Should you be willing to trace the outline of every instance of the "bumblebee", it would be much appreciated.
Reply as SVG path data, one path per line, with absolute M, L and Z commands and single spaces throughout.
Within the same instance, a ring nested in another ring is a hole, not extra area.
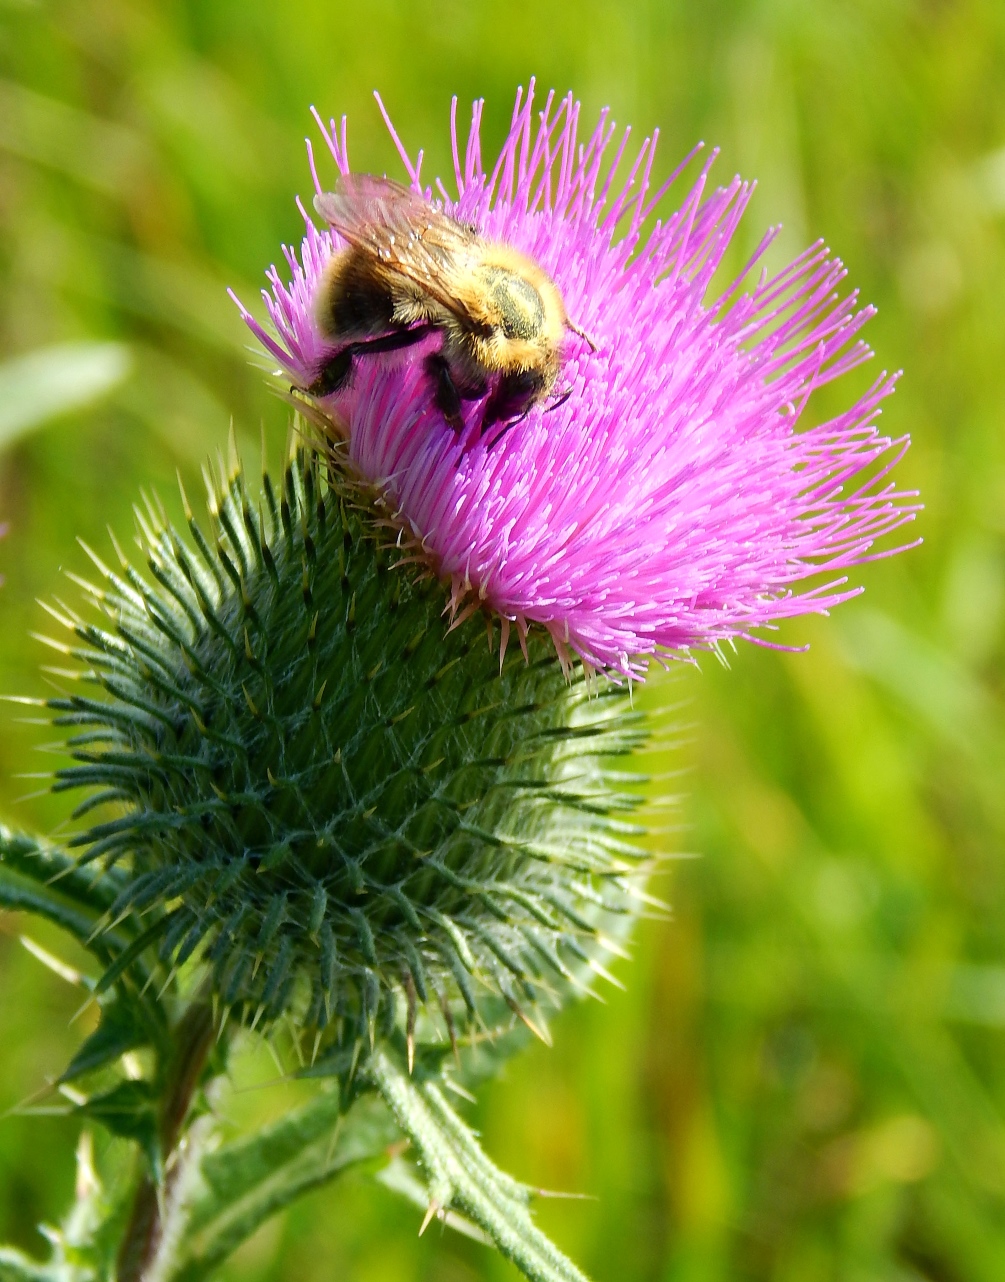
M 463 427 L 462 402 L 486 398 L 480 429 L 519 419 L 554 390 L 561 368 L 560 347 L 569 330 L 597 349 L 588 336 L 569 319 L 558 287 L 533 259 L 510 246 L 482 238 L 477 229 L 433 208 L 420 194 L 389 179 L 362 174 L 344 174 L 334 191 L 316 195 L 315 210 L 348 244 L 331 258 L 316 297 L 316 320 L 322 334 L 338 347 L 307 390 L 313 396 L 328 396 L 348 385 L 356 359 L 409 348 L 435 333 L 442 338 L 437 348 L 424 359 L 437 406 L 455 430 Z

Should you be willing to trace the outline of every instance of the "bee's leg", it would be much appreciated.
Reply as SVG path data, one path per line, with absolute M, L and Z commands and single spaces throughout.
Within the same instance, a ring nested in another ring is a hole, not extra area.
M 558 409 L 560 405 L 564 405 L 572 394 L 572 386 L 560 396 L 557 396 L 545 410 L 545 414 L 550 414 L 552 409 Z
M 534 401 L 532 400 L 518 417 L 509 419 L 488 444 L 489 449 L 493 449 L 511 429 L 525 419 L 533 406 Z M 547 413 L 558 408 L 568 400 L 572 393 L 572 389 L 569 389 L 549 404 L 543 412 Z M 483 421 L 483 433 L 486 429 L 485 421 Z
M 483 415 L 481 429 L 483 433 L 496 422 L 522 419 L 540 398 L 544 389 L 544 380 L 540 373 L 533 371 L 518 371 L 501 376 L 486 404 Z
M 359 340 L 350 345 L 350 350 L 355 354 L 361 355 L 376 354 L 401 350 L 418 343 L 429 335 L 434 327 L 430 325 L 418 325 L 370 338 Z
M 500 430 L 495 434 L 491 440 L 487 442 L 487 448 L 491 450 L 495 447 L 510 430 L 524 420 L 529 412 L 529 409 L 521 415 L 504 423 Z
M 353 349 L 351 345 L 334 354 L 322 367 L 313 381 L 306 389 L 308 394 L 317 398 L 327 397 L 343 389 L 348 383 L 352 373 L 353 363 Z
M 551 412 L 555 410 L 565 403 L 569 399 L 572 394 L 572 389 L 570 388 L 552 401 L 546 408 L 544 412 Z
M 417 343 L 429 335 L 433 327 L 428 324 L 390 332 L 370 338 L 358 340 L 347 344 L 327 360 L 312 383 L 306 389 L 309 394 L 316 397 L 326 397 L 342 390 L 348 383 L 352 375 L 354 358 L 404 349 Z
M 456 431 L 461 431 L 464 426 L 462 412 L 462 393 L 455 382 L 448 362 L 441 354 L 435 353 L 426 358 L 425 368 L 434 385 L 434 401 L 449 425 Z

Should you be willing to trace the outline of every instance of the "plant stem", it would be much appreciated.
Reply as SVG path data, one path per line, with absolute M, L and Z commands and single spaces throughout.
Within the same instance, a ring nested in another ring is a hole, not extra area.
M 140 1182 L 116 1262 L 116 1282 L 142 1282 L 156 1256 L 162 1237 L 173 1187 L 179 1175 L 178 1148 L 184 1135 L 186 1119 L 213 1041 L 214 1023 L 211 1007 L 201 993 L 186 1010 L 176 1026 L 174 1052 L 163 1081 L 158 1134 L 163 1180 L 158 1181 L 156 1172 L 145 1170 Z

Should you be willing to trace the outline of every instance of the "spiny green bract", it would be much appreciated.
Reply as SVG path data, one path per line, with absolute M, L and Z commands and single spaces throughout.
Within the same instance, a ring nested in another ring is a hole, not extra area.
M 443 586 L 404 563 L 371 510 L 309 456 L 289 464 L 279 498 L 266 475 L 260 506 L 251 508 L 240 468 L 214 490 L 209 538 L 190 516 L 191 545 L 148 504 L 139 529 L 154 587 L 125 562 L 117 573 L 94 557 L 106 586 L 89 589 L 112 622 L 101 629 L 77 618 L 65 620 L 87 646 L 72 650 L 103 694 L 51 699 L 58 724 L 82 729 L 70 742 L 76 764 L 60 772 L 56 788 L 93 788 L 77 814 L 109 802 L 119 813 L 77 837 L 84 860 L 118 861 L 130 873 L 107 919 L 143 918 L 139 947 L 156 949 L 166 970 L 203 958 L 218 1002 L 250 1022 L 269 1022 L 291 1007 L 307 1026 L 356 1037 L 404 1018 L 411 1041 L 418 1006 L 440 1011 L 450 1031 L 485 1000 L 504 1001 L 533 1027 L 533 1006 L 556 1003 L 596 951 L 605 914 L 629 912 L 640 859 L 608 812 L 632 801 L 611 791 L 599 758 L 631 748 L 639 731 L 618 687 L 566 678 L 548 640 L 530 635 L 526 659 L 515 646 L 501 662 L 482 615 L 448 629 Z

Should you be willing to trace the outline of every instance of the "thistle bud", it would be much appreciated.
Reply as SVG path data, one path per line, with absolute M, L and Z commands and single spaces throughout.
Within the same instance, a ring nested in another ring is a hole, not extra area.
M 100 860 L 128 871 L 107 919 L 144 918 L 140 941 L 169 970 L 202 962 L 218 1005 L 263 1028 L 286 1011 L 339 1044 L 406 1026 L 410 1045 L 420 1006 L 445 1021 L 450 1035 L 474 1015 L 509 1008 L 536 1030 L 594 955 L 605 916 L 629 917 L 641 856 L 605 814 L 623 803 L 610 789 L 601 759 L 629 749 L 640 733 L 623 687 L 569 672 L 546 634 L 507 649 L 479 611 L 452 627 L 444 614 L 448 594 L 433 576 L 421 577 L 387 538 L 378 508 L 312 454 L 299 454 L 277 490 L 266 475 L 261 496 L 252 504 L 241 469 L 214 485 L 208 531 L 192 519 L 186 539 L 151 506 L 138 523 L 149 576 L 92 557 L 105 583 L 90 590 L 107 623 L 67 620 L 82 641 L 83 677 L 100 691 L 50 700 L 59 725 L 74 727 L 73 765 L 60 772 L 57 788 L 89 788 L 78 814 L 115 808 L 75 838 L 85 861 Z

